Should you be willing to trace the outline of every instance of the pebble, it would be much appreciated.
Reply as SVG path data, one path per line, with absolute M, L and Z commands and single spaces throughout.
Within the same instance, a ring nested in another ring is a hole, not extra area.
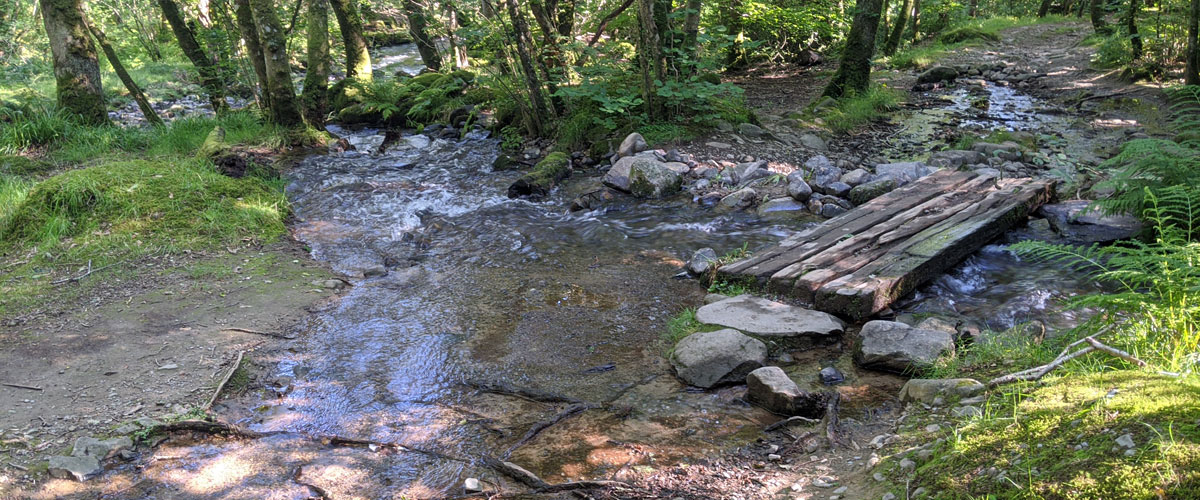
M 913 491 L 912 497 L 914 498 L 918 498 L 924 495 L 927 491 L 924 487 L 920 487 Z
M 773 461 L 778 461 L 782 459 L 781 455 L 775 454 L 768 454 L 767 459 Z
M 813 479 L 811 483 L 814 487 L 823 488 L 830 488 L 835 486 L 833 479 L 829 478 L 822 477 L 818 477 Z
M 937 424 L 930 424 L 926 426 L 925 425 L 924 431 L 932 433 L 937 432 L 941 430 L 941 427 Z
M 881 473 L 877 472 L 875 473 L 874 473 L 872 477 L 878 482 L 882 482 L 886 479 Z
M 915 469 L 916 464 L 912 459 L 905 458 L 900 461 L 899 465 L 901 469 L 907 471 L 911 471 Z
M 834 490 L 833 489 L 833 493 L 839 495 L 845 493 L 848 489 L 849 488 L 845 486 L 841 486 Z
M 467 478 L 464 482 L 464 488 L 466 492 L 471 493 L 481 492 L 482 488 L 479 479 L 475 478 Z
M 1132 448 L 1136 447 L 1136 443 L 1134 441 L 1131 433 L 1127 433 L 1122 435 L 1115 440 L 1116 444 L 1126 448 Z
M 888 492 L 883 495 L 881 500 L 896 500 L 896 495 L 890 492 Z

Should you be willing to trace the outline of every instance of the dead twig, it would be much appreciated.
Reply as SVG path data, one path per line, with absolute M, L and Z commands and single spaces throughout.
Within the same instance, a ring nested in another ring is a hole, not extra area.
M 29 468 L 10 462 L 6 462 L 6 465 L 23 472 L 28 472 Z
M 1133 356 L 1126 352 L 1104 344 L 1096 340 L 1092 337 L 1087 337 L 1084 339 L 1089 344 L 1096 349 L 1126 360 L 1140 367 L 1146 367 L 1147 363 Z
M 270 332 L 266 332 L 243 328 L 232 327 L 230 328 L 222 328 L 221 332 L 235 332 L 259 335 L 288 340 L 292 340 L 297 337 Z
M 764 432 L 769 432 L 796 422 L 800 422 L 811 425 L 820 423 L 820 420 L 799 416 L 793 416 L 786 419 L 770 424 L 764 428 Z
M 546 482 L 535 474 L 511 462 L 503 461 L 494 457 L 484 457 L 484 464 L 512 478 L 521 483 L 534 489 L 540 493 L 549 493 L 610 487 L 627 488 L 633 488 L 630 484 L 618 481 L 597 480 L 593 481 L 581 481 L 552 484 Z
M 473 388 L 479 391 L 516 397 L 528 400 L 533 402 L 548 403 L 556 403 L 583 404 L 583 401 L 565 396 L 539 391 L 524 389 L 511 386 L 507 384 L 496 382 L 486 382 L 474 380 L 469 380 L 460 383 L 462 385 Z
M 38 391 L 43 391 L 43 388 L 35 386 L 24 385 L 22 384 L 11 383 L 3 382 L 5 383 L 0 383 L 0 385 L 9 387 L 29 390 Z
M 302 481 L 301 477 L 303 473 L 303 466 L 297 466 L 292 475 L 292 481 L 299 485 L 304 486 L 316 494 L 316 498 L 319 498 L 325 500 L 332 498 L 327 491 L 320 487 L 313 484 Z
M 503 458 L 508 458 L 517 449 L 533 439 L 544 430 L 576 414 L 595 407 L 595 405 L 587 404 L 574 404 L 546 420 L 535 423 L 519 440 L 508 448 L 503 454 Z
M 110 264 L 96 268 L 92 268 L 92 262 L 90 259 L 88 263 L 88 268 L 86 272 L 77 276 L 65 278 L 51 282 L 51 285 L 55 286 L 70 282 L 76 282 L 92 274 L 123 263 L 130 259 L 123 259 L 123 260 Z
M 1085 337 L 1067 346 L 1058 357 L 1049 363 L 1025 370 L 994 378 L 987 383 L 988 388 L 992 388 L 1013 382 L 1038 380 L 1057 368 L 1069 361 L 1092 352 L 1098 351 L 1124 359 L 1140 367 L 1144 367 L 1148 364 L 1124 351 L 1104 344 L 1095 338 L 1095 337 L 1105 332 L 1103 331 L 1095 335 Z M 1068 353 L 1069 349 L 1082 344 L 1088 344 L 1084 348 Z M 1170 373 L 1160 372 L 1165 375 L 1171 375 Z
M 204 407 L 205 410 L 210 409 L 238 369 L 239 369 L 243 360 L 245 351 L 239 351 L 231 367 L 218 385 L 210 398 Z

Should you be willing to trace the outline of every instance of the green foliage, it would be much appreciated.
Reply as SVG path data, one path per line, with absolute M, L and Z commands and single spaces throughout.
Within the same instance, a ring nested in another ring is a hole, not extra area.
M 853 94 L 838 100 L 836 105 L 825 112 L 823 118 L 830 130 L 839 133 L 850 132 L 879 119 L 896 109 L 902 99 L 903 94 L 895 90 L 882 85 L 874 85 L 862 94 Z
M 696 131 L 684 125 L 672 123 L 656 123 L 654 124 L 648 124 L 638 128 L 638 131 L 651 147 L 669 143 L 687 141 L 697 137 Z
M 21 110 L 0 107 L 0 153 L 11 154 L 30 148 L 46 146 L 63 137 L 71 127 L 71 121 L 68 115 L 55 108 L 42 108 L 32 109 L 28 108 Z
M 743 283 L 738 281 L 732 281 L 724 279 L 714 279 L 707 288 L 708 293 L 715 293 L 730 296 L 736 296 L 749 293 L 751 289 Z
M 1125 499 L 1200 498 L 1200 381 L 1193 377 L 1181 380 L 1137 371 L 1106 371 L 1093 374 L 1052 379 L 1041 385 L 1014 385 L 993 396 L 983 405 L 984 417 L 962 422 L 946 436 L 946 441 L 931 459 L 917 468 L 909 488 L 923 487 L 934 492 L 933 498 L 1026 499 Z M 1136 446 L 1131 454 L 1115 440 L 1128 432 Z M 984 472 L 994 470 L 1007 472 L 1002 480 Z M 926 444 L 931 438 L 926 434 L 910 445 Z
M 996 41 L 1000 39 L 996 34 L 985 31 L 979 27 L 969 26 L 965 26 L 960 28 L 950 29 L 943 33 L 938 37 L 938 41 L 944 44 L 956 44 L 975 40 L 992 41 Z
M 760 46 L 752 52 L 752 59 L 764 59 L 771 62 L 788 63 L 796 61 L 805 50 L 827 48 L 844 36 L 841 30 L 848 21 L 848 16 L 839 11 L 836 3 L 825 0 L 808 2 L 784 1 L 775 2 L 749 1 L 744 3 L 744 35 L 752 41 L 760 42 Z
M 672 347 L 681 340 L 691 334 L 699 331 L 702 325 L 695 319 L 696 308 L 686 308 L 677 315 L 669 319 L 667 325 L 667 330 L 663 335 L 663 340 Z
M 1192 187 L 1172 186 L 1153 191 L 1145 188 L 1147 204 L 1144 216 L 1154 227 L 1157 236 L 1153 242 L 1130 241 L 1119 245 L 1083 248 L 1032 241 L 1022 242 L 1009 247 L 1024 258 L 1072 267 L 1096 280 L 1115 287 L 1111 292 L 1076 296 L 1067 301 L 1070 307 L 1100 311 L 1077 330 L 1081 333 L 1093 333 L 1112 329 L 1106 338 L 1113 344 L 1148 362 L 1169 370 L 1191 370 L 1200 360 L 1200 269 L 1200 243 L 1192 242 L 1188 236 L 1196 234 L 1200 220 L 1200 197 Z M 1127 364 L 1118 358 L 1112 363 Z
M 523 143 L 523 137 L 520 128 L 512 125 L 507 125 L 500 129 L 501 145 L 503 150 L 511 153 L 518 151 Z

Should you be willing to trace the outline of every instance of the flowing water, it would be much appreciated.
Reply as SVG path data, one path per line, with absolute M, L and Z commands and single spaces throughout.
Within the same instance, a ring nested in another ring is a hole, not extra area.
M 673 279 L 686 257 L 700 247 L 760 249 L 803 227 L 804 220 L 762 219 L 751 213 L 717 214 L 682 197 L 655 201 L 620 200 L 600 210 L 568 213 L 566 201 L 595 181 L 577 178 L 543 202 L 507 199 L 506 188 L 520 173 L 490 171 L 499 142 L 478 130 L 457 141 L 410 134 L 381 150 L 384 136 L 373 130 L 334 130 L 359 146 L 361 151 L 311 156 L 290 172 L 289 194 L 298 219 L 293 234 L 310 246 L 314 257 L 346 276 L 362 278 L 342 296 L 321 306 L 301 328 L 300 341 L 271 361 L 277 391 L 243 410 L 227 409 L 226 417 L 257 431 L 281 433 L 265 439 L 166 443 L 156 455 L 190 457 L 184 462 L 152 462 L 143 473 L 159 478 L 162 490 L 142 493 L 202 497 L 306 498 L 315 482 L 335 496 L 422 498 L 458 494 L 465 476 L 507 483 L 479 463 L 480 456 L 504 456 L 533 424 L 545 421 L 569 406 L 476 389 L 482 384 L 503 384 L 598 405 L 558 424 L 512 452 L 511 460 L 550 480 L 617 478 L 630 467 L 655 467 L 751 440 L 773 416 L 744 404 L 735 388 L 696 393 L 679 383 L 662 356 L 667 346 L 659 340 L 668 319 L 682 308 L 698 306 L 704 292 L 694 281 Z M 900 312 L 932 312 L 968 318 L 1000 329 L 1035 318 L 1065 328 L 1072 319 L 1058 314 L 1054 300 L 1088 288 L 1064 272 L 1023 263 L 993 245 L 903 302 Z M 802 384 L 813 383 L 820 367 L 839 362 L 862 397 L 850 407 L 892 398 L 899 382 L 853 371 L 842 345 L 789 369 Z M 408 448 L 338 446 L 332 436 L 400 444 Z

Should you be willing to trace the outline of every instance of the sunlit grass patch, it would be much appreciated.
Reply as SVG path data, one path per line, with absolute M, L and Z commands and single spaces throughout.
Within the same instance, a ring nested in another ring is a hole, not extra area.
M 902 93 L 882 85 L 873 85 L 864 93 L 843 98 L 837 101 L 836 105 L 824 113 L 823 119 L 830 130 L 836 133 L 843 133 L 850 132 L 881 118 L 898 106 L 902 99 Z

